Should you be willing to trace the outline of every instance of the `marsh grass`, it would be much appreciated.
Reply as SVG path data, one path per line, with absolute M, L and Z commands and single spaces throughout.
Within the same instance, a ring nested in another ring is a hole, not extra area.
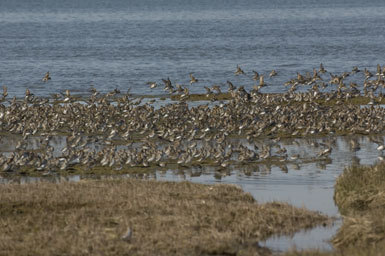
M 333 242 L 336 246 L 341 247 L 353 244 L 357 246 L 371 246 L 380 243 L 385 245 L 385 163 L 381 163 L 374 166 L 352 166 L 346 169 L 343 174 L 337 179 L 334 199 L 338 206 L 341 213 L 345 216 L 343 225 L 334 239 Z
M 335 195 L 334 198 L 342 214 L 349 215 L 364 213 L 368 210 L 372 210 L 384 208 L 385 204 L 385 163 L 380 163 L 373 166 L 363 166 L 357 165 L 346 168 L 343 174 L 337 179 Z
M 317 250 L 298 251 L 294 250 L 286 253 L 283 255 L 288 256 L 384 256 L 385 246 L 381 245 L 375 245 L 377 246 L 372 246 L 364 248 L 359 248 L 352 246 L 351 246 L 347 248 L 339 249 L 335 251 L 331 252 L 325 252 Z
M 317 213 L 280 203 L 257 204 L 250 194 L 244 193 L 240 188 L 230 185 L 216 185 L 212 186 L 183 182 L 179 183 L 132 180 L 123 180 L 84 181 L 76 183 L 42 183 L 21 185 L 11 184 L 0 186 L 0 255 L 270 255 L 269 249 L 258 247 L 258 242 L 274 234 L 289 234 L 304 228 L 310 228 L 322 223 L 329 222 L 328 218 Z M 133 231 L 131 241 L 123 241 L 121 238 L 129 227 Z

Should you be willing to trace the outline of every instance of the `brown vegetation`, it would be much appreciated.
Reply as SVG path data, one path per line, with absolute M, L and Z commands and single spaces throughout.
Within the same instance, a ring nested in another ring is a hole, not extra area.
M 359 246 L 363 247 L 376 245 L 380 243 L 385 245 L 385 164 L 382 163 L 374 166 L 354 166 L 347 168 L 342 176 L 338 178 L 336 185 L 335 200 L 341 212 L 345 217 L 343 226 L 339 231 L 333 242 L 337 247 L 345 247 L 351 245 Z
M 203 185 L 186 182 L 179 183 L 132 180 L 105 180 L 58 184 L 46 183 L 19 185 L 0 185 L 0 255 L 215 255 L 270 255 L 269 249 L 258 247 L 258 242 L 274 234 L 288 234 L 303 228 L 309 228 L 328 221 L 327 217 L 282 203 L 257 204 L 250 194 L 244 193 L 240 188 L 230 185 Z M 124 241 L 122 237 L 130 227 L 133 236 Z

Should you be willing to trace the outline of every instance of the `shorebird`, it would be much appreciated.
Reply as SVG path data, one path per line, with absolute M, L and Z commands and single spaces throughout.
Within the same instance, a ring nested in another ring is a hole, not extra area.
M 204 86 L 204 87 L 206 91 L 206 95 L 207 97 L 211 94 L 212 94 L 211 88 L 210 88 L 206 86 Z
M 274 70 L 273 69 L 269 75 L 269 77 L 272 77 L 277 75 L 277 72 Z
M 186 86 L 174 85 L 181 94 L 179 100 L 156 108 L 150 100 L 142 103 L 142 98 L 134 99 L 128 94 L 121 94 L 116 90 L 104 94 L 93 89 L 89 100 L 72 95 L 68 90 L 49 99 L 38 97 L 26 89 L 26 100 L 11 100 L 1 106 L 0 113 L 4 132 L 19 134 L 25 139 L 34 134 L 44 134 L 52 137 L 63 132 L 68 134 L 65 149 L 57 151 L 61 156 L 57 157 L 52 154 L 53 146 L 45 142 L 39 142 L 42 151 L 31 151 L 22 144 L 18 144 L 12 157 L 0 156 L 0 169 L 16 171 L 21 170 L 26 166 L 31 169 L 48 170 L 66 170 L 75 164 L 87 168 L 103 165 L 117 170 L 136 166 L 153 167 L 158 165 L 163 167 L 178 162 L 185 166 L 205 164 L 211 162 L 222 167 L 231 165 L 237 158 L 246 162 L 267 158 L 276 161 L 300 163 L 303 158 L 281 146 L 268 145 L 273 151 L 266 146 L 260 150 L 255 147 L 256 140 L 266 135 L 274 137 L 281 133 L 297 137 L 315 133 L 326 134 L 346 133 L 357 134 L 379 134 L 384 131 L 385 108 L 359 105 L 349 99 L 360 96 L 361 85 L 357 86 L 358 81 L 347 81 L 345 73 L 333 77 L 337 77 L 335 86 L 326 92 L 321 91 L 327 84 L 312 81 L 321 73 L 313 70 L 284 84 L 292 87 L 288 93 L 280 94 L 255 93 L 261 88 L 257 82 L 251 94 L 241 85 L 238 90 L 228 81 L 232 97 L 217 104 L 211 103 L 207 104 L 189 105 L 183 101 L 192 96 Z M 382 75 L 381 79 L 365 80 L 364 91 L 373 104 L 382 102 L 382 94 L 379 90 L 385 85 Z M 324 160 L 331 152 L 333 144 L 320 144 L 322 146 L 313 152 Z M 248 142 L 249 146 L 237 147 L 243 143 L 230 141 L 228 135 L 237 133 Z M 220 87 L 214 85 L 204 88 L 212 100 L 217 100 L 213 96 L 220 92 Z M 377 145 L 372 149 L 379 149 L 379 156 L 383 157 L 385 150 L 383 138 L 378 137 Z M 349 144 L 352 151 L 358 151 L 360 147 L 359 143 L 353 139 Z M 294 92 L 300 84 L 309 85 L 306 92 Z M 170 79 L 163 79 L 167 88 L 173 90 Z M 264 76 L 258 76 L 259 84 L 264 85 Z M 0 98 L 7 96 L 7 90 L 5 86 Z M 95 150 L 88 146 L 96 143 Z M 254 145 L 254 152 L 250 152 L 250 148 Z
M 192 84 L 198 82 L 198 79 L 195 78 L 192 74 L 192 73 L 189 74 L 191 81 L 190 79 L 190 84 Z
M 184 99 L 188 97 L 189 95 L 189 90 L 186 86 L 183 90 L 183 94 L 181 95 L 181 99 Z
M 352 74 L 354 74 L 360 72 L 360 71 L 357 66 L 354 66 L 352 70 Z
M 253 76 L 253 80 L 257 81 L 259 78 L 259 73 L 258 72 L 253 70 L 254 75 Z
M 132 231 L 130 227 L 129 227 L 126 232 L 121 238 L 123 241 L 130 242 L 132 237 Z
M 356 83 L 352 82 L 350 82 L 350 88 L 352 88 L 354 90 L 358 90 L 358 87 L 357 89 L 358 85 Z
M 331 73 L 329 73 L 331 78 L 330 83 L 331 84 L 340 84 L 342 81 L 342 77 L 337 76 L 339 75 L 334 75 Z
M 264 75 L 261 75 L 259 81 L 259 86 L 261 86 L 261 87 L 266 85 L 264 81 Z
M 25 100 L 28 101 L 33 100 L 34 96 L 34 94 L 30 92 L 31 91 L 27 88 L 25 92 Z
M 3 95 L 2 93 L 4 99 L 5 98 L 8 96 L 7 88 L 8 87 L 4 85 L 3 88 Z
M 319 152 L 318 157 L 329 156 L 331 154 L 332 150 L 332 148 L 330 147 L 327 148 Z
M 303 83 L 305 79 L 304 78 L 298 71 L 297 74 L 297 79 L 299 83 Z
M 173 93 L 174 92 L 174 88 L 169 77 L 166 79 L 162 79 L 163 83 L 165 84 L 164 91 L 169 91 L 169 93 Z
M 368 79 L 374 75 L 370 72 L 370 71 L 365 68 L 364 70 L 365 78 L 366 79 Z
M 42 79 L 43 82 L 48 82 L 46 81 L 51 80 L 50 73 L 48 72 L 47 71 L 45 75 Z
M 239 67 L 239 66 L 238 64 L 235 72 L 235 75 L 245 74 L 243 70 Z
M 377 150 L 383 152 L 381 151 L 385 150 L 385 145 L 383 141 L 381 140 L 376 139 L 371 137 L 369 137 L 369 140 L 375 143 L 376 145 L 377 143 L 377 148 L 376 148 Z
M 324 68 L 323 64 L 321 62 L 319 72 L 320 73 L 322 74 L 327 72 Z
M 147 85 L 149 85 L 151 89 L 156 88 L 157 87 L 157 83 L 155 82 L 147 82 Z
M 178 93 L 182 93 L 184 90 L 184 89 L 180 84 L 176 84 L 176 90 Z
M 172 84 L 170 78 L 169 77 L 166 79 L 162 79 L 162 80 L 165 85 L 165 87 L 172 87 Z
M 251 92 L 254 93 L 258 93 L 260 88 L 262 87 L 255 85 L 253 85 Z
M 214 90 L 219 94 L 221 94 L 221 90 L 219 85 L 213 85 L 212 88 L 212 90 Z
M 319 75 L 316 69 L 314 67 L 313 72 L 313 80 L 323 80 Z
M 235 90 L 237 88 L 231 83 L 233 82 L 227 81 L 228 87 L 228 91 L 230 92 Z
M 62 93 L 63 97 L 64 95 L 65 97 L 63 101 L 63 102 L 67 103 L 71 101 L 71 95 L 69 90 L 67 90 L 69 89 L 65 90 L 65 94 Z
M 345 72 L 341 75 L 342 79 L 344 79 L 349 76 L 350 76 L 350 73 L 349 72 Z

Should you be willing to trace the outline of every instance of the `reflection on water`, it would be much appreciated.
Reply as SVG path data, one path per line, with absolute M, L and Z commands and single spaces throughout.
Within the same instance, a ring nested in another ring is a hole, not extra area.
M 314 249 L 318 249 L 321 251 L 331 251 L 333 248 L 331 244 L 327 242 L 331 239 L 330 234 L 335 234 L 340 226 L 342 225 L 342 221 L 338 220 L 331 226 L 321 226 L 308 230 L 301 231 L 296 233 L 292 236 L 275 236 L 261 243 L 262 246 L 268 247 L 274 251 L 278 252 L 282 252 L 287 251 L 291 249 L 301 250 L 310 248 Z
M 195 182 L 208 184 L 215 183 L 223 183 L 236 184 L 240 186 L 246 191 L 252 194 L 255 199 L 259 202 L 278 201 L 284 201 L 296 206 L 318 211 L 333 216 L 339 217 L 339 213 L 333 199 L 335 179 L 342 173 L 345 166 L 353 164 L 360 164 L 369 165 L 374 164 L 382 153 L 376 150 L 377 145 L 371 142 L 371 139 L 367 136 L 345 136 L 332 139 L 333 149 L 329 163 L 325 164 L 321 162 L 301 163 L 300 161 L 287 164 L 284 172 L 281 166 L 258 165 L 258 170 L 248 175 L 244 172 L 232 171 L 230 176 L 221 177 L 221 179 L 217 179 L 211 174 L 202 175 L 198 177 L 194 177 L 183 175 L 176 175 L 171 172 L 157 176 L 159 180 L 189 180 Z M 341 225 L 341 221 L 337 221 L 332 227 L 318 227 L 309 231 L 305 231 L 297 233 L 293 236 L 288 236 L 274 237 L 267 240 L 263 244 L 276 251 L 286 251 L 294 246 L 298 249 L 314 249 L 331 250 L 332 247 L 329 241 Z M 317 145 L 326 139 L 295 139 L 293 140 L 285 140 L 281 142 L 287 148 L 289 153 L 298 152 L 302 157 L 306 156 L 313 155 Z
M 301 160 L 313 157 L 320 150 L 314 147 L 314 143 L 322 143 L 323 139 L 305 139 L 283 140 L 280 144 L 285 146 L 289 155 L 295 152 L 300 155 L 300 159 L 282 163 L 266 164 L 260 164 L 253 166 L 251 171 L 241 167 L 237 167 L 230 172 L 231 175 L 217 177 L 213 168 L 210 172 L 203 172 L 198 177 L 187 170 L 176 175 L 174 170 L 164 173 L 158 173 L 157 179 L 162 180 L 188 180 L 193 182 L 206 183 L 225 183 L 236 184 L 240 186 L 246 191 L 251 193 L 258 202 L 263 202 L 275 200 L 288 202 L 299 207 L 303 206 L 312 210 L 319 211 L 332 216 L 338 215 L 338 210 L 333 201 L 334 186 L 336 177 L 341 174 L 345 166 L 353 164 L 373 164 L 377 161 L 380 154 L 376 149 L 376 144 L 370 142 L 369 138 L 365 136 L 343 137 L 332 138 L 333 142 L 333 150 L 329 161 L 315 161 L 307 163 Z M 352 139 L 361 145 L 359 150 L 350 148 Z
M 377 145 L 372 141 L 385 139 L 380 135 L 373 139 L 367 136 L 345 136 L 339 137 L 300 139 L 284 139 L 278 142 L 279 147 L 272 148 L 272 154 L 276 154 L 278 150 L 285 148 L 289 156 L 297 156 L 281 162 L 264 162 L 241 166 L 232 166 L 225 171 L 219 170 L 215 167 L 200 167 L 183 168 L 176 170 L 160 170 L 152 174 L 140 174 L 93 177 L 76 176 L 62 177 L 53 176 L 43 177 L 19 177 L 10 179 L 0 178 L 0 183 L 20 183 L 37 182 L 44 180 L 53 182 L 70 181 L 78 181 L 85 178 L 140 178 L 173 181 L 179 181 L 186 180 L 199 183 L 209 184 L 222 183 L 239 185 L 247 192 L 251 193 L 258 202 L 283 201 L 299 207 L 304 207 L 330 215 L 339 217 L 338 209 L 334 203 L 333 198 L 335 180 L 342 172 L 345 166 L 353 164 L 374 164 L 383 153 L 377 150 Z M 295 245 L 297 249 L 319 248 L 325 250 L 331 250 L 331 245 L 327 242 L 333 236 L 340 225 L 338 221 L 333 227 L 318 227 L 310 231 L 300 232 L 291 237 L 273 237 L 263 243 L 274 250 L 283 251 L 288 249 Z M 324 149 L 323 144 L 331 145 L 332 152 L 325 160 L 317 161 L 317 154 Z M 0 146 L 3 151 L 12 151 L 15 147 L 15 141 L 5 139 Z M 53 147 L 59 152 L 65 145 L 65 138 L 58 137 L 51 143 L 58 143 Z M 271 142 L 266 139 L 254 143 L 258 148 Z M 30 143 L 31 147 L 36 146 L 39 140 Z M 238 141 L 249 147 L 246 141 Z
M 16 177 L 11 179 L 1 178 L 0 179 L 0 184 L 25 184 L 29 183 L 46 182 L 51 182 L 55 183 L 64 182 L 77 182 L 84 178 L 79 175 L 74 175 L 72 176 L 65 176 L 67 177 L 61 176 L 56 176 L 36 177 L 28 177 L 30 176 L 22 177 Z

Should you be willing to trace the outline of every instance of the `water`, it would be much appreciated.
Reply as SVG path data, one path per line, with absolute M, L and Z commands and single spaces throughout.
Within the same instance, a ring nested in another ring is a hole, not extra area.
M 331 234 L 335 234 L 338 230 L 342 224 L 342 220 L 338 220 L 331 226 L 325 227 L 321 226 L 308 230 L 301 231 L 296 233 L 291 236 L 285 236 L 271 237 L 266 241 L 260 244 L 267 247 L 276 252 L 285 252 L 294 249 L 299 250 L 314 249 L 322 251 L 332 251 L 333 249 L 332 245 L 328 242 L 331 238 Z
M 91 83 L 97 90 L 108 91 L 118 87 L 122 92 L 131 87 L 134 94 L 163 94 L 162 87 L 151 90 L 144 84 L 148 81 L 161 82 L 161 78 L 170 77 L 173 82 L 188 84 L 190 71 L 201 81 L 190 88 L 192 92 L 204 92 L 203 85 L 224 84 L 228 80 L 244 85 L 250 90 L 254 82 L 250 79 L 253 70 L 267 74 L 274 68 L 278 71 L 278 76 L 265 81 L 271 86 L 264 88 L 264 92 L 280 92 L 284 90 L 283 82 L 295 76 L 297 72 L 311 71 L 322 62 L 327 70 L 333 72 L 349 71 L 355 65 L 374 69 L 377 63 L 384 64 L 385 50 L 384 40 L 385 2 L 378 0 L 363 1 L 357 0 L 301 0 L 284 0 L 260 1 L 244 0 L 235 1 L 219 0 L 210 1 L 164 0 L 116 0 L 106 1 L 86 0 L 82 1 L 72 0 L 65 1 L 55 0 L 1 0 L 0 5 L 0 85 L 8 85 L 9 95 L 22 96 L 27 87 L 40 97 L 68 89 L 79 94 L 87 94 Z M 234 72 L 238 63 L 249 75 L 235 77 Z M 47 83 L 40 81 L 47 70 L 51 72 L 52 80 Z M 357 78 L 363 78 L 363 74 L 356 74 Z
M 338 209 L 333 200 L 335 180 L 343 171 L 345 167 L 354 164 L 372 165 L 378 161 L 378 156 L 381 155 L 376 149 L 376 144 L 370 142 L 368 136 L 346 136 L 344 137 L 337 137 L 333 146 L 330 162 L 326 163 L 314 163 L 286 164 L 287 171 L 283 171 L 280 166 L 259 165 L 258 170 L 250 175 L 246 175 L 242 172 L 233 171 L 230 176 L 227 176 L 220 179 L 215 178 L 212 173 L 195 177 L 181 173 L 177 177 L 174 172 L 169 172 L 156 178 L 160 180 L 174 180 L 178 181 L 185 180 L 208 184 L 218 183 L 237 184 L 247 192 L 251 193 L 254 198 L 260 203 L 272 201 L 277 201 L 286 202 L 298 207 L 305 207 L 308 209 L 320 212 L 338 218 L 334 225 L 325 227 L 321 226 L 313 229 L 299 232 L 291 236 L 286 236 L 272 237 L 260 244 L 278 252 L 283 252 L 295 248 L 298 250 L 315 249 L 331 251 L 333 248 L 329 241 L 330 241 L 342 223 Z M 302 156 L 311 156 L 320 149 L 314 148 L 311 144 L 315 142 L 321 143 L 324 139 L 301 139 L 289 140 L 291 139 L 281 142 L 290 152 L 298 152 Z M 360 150 L 356 151 L 349 146 L 352 139 L 356 140 L 360 146 Z
M 354 164 L 370 165 L 376 163 L 381 154 L 376 150 L 377 145 L 371 141 L 368 136 L 340 136 L 338 137 L 302 139 L 284 139 L 280 142 L 281 146 L 286 148 L 288 155 L 299 154 L 301 159 L 284 163 L 274 164 L 258 164 L 250 166 L 231 168 L 229 175 L 218 175 L 215 168 L 206 167 L 201 170 L 185 168 L 177 170 L 164 170 L 148 174 L 131 174 L 96 177 L 82 177 L 77 175 L 68 177 L 53 176 L 41 177 L 17 177 L 13 179 L 0 178 L 0 184 L 13 182 L 21 184 L 46 180 L 54 182 L 69 181 L 77 181 L 87 178 L 141 178 L 172 181 L 187 181 L 209 184 L 225 183 L 238 185 L 245 191 L 250 193 L 259 203 L 274 201 L 286 202 L 298 207 L 303 207 L 326 214 L 330 216 L 340 218 L 338 209 L 333 200 L 334 186 L 337 178 L 343 171 L 345 167 Z M 266 246 L 275 251 L 286 251 L 294 247 L 298 249 L 310 249 L 333 250 L 329 241 L 341 225 L 340 219 L 333 226 L 317 227 L 311 230 L 302 231 L 290 236 L 272 237 L 260 244 Z M 332 153 L 328 161 L 309 161 L 323 148 L 315 145 L 328 142 L 332 147 Z M 15 150 L 16 139 L 10 140 L 5 138 L 0 144 L 0 150 L 5 154 Z M 54 137 L 51 142 L 58 154 L 65 145 L 64 137 Z M 31 148 L 38 147 L 38 139 L 32 139 L 28 144 Z M 360 145 L 360 150 L 353 150 L 351 143 L 353 139 Z M 381 136 L 377 140 L 383 140 L 385 137 Z M 263 140 L 256 144 L 267 142 Z
M 91 85 L 104 92 L 117 88 L 124 92 L 129 88 L 136 94 L 163 94 L 162 86 L 152 90 L 144 84 L 148 81 L 161 82 L 161 78 L 169 77 L 173 82 L 188 84 L 190 71 L 199 79 L 199 83 L 190 87 L 190 92 L 204 92 L 203 85 L 222 84 L 229 80 L 248 89 L 252 88 L 251 71 L 255 70 L 266 75 L 274 68 L 279 72 L 273 79 L 265 78 L 268 85 L 262 92 L 284 92 L 283 83 L 300 72 L 312 71 L 322 62 L 327 70 L 334 73 L 349 71 L 354 66 L 374 70 L 377 63 L 384 64 L 385 52 L 384 38 L 385 34 L 385 2 L 378 0 L 361 1 L 357 0 L 266 0 L 262 1 L 244 0 L 233 1 L 219 0 L 206 1 L 168 0 L 84 0 L 80 1 L 74 0 L 0 0 L 0 85 L 7 85 L 10 96 L 22 96 L 27 88 L 37 95 L 45 96 L 69 89 L 76 94 L 87 94 Z M 258 171 L 249 176 L 234 170 L 231 175 L 217 179 L 210 172 L 195 178 L 185 174 L 177 176 L 171 171 L 164 174 L 157 173 L 157 179 L 177 180 L 182 179 L 205 183 L 235 183 L 254 196 L 260 202 L 275 200 L 284 201 L 335 216 L 339 214 L 332 198 L 335 179 L 346 166 L 357 160 L 364 164 L 374 164 L 378 155 L 375 146 L 362 137 L 361 150 L 357 152 L 350 152 L 346 141 L 340 138 L 332 156 L 332 162 L 327 164 L 313 163 L 295 165 L 287 164 L 287 173 L 276 166 L 260 166 Z M 330 238 L 336 230 L 319 228 L 307 233 L 300 233 L 291 238 L 272 238 L 265 245 L 278 250 L 285 250 L 294 244 L 299 248 L 313 247 L 330 248 L 324 241 Z M 237 63 L 246 71 L 247 76 L 233 76 Z M 48 70 L 53 78 L 47 84 L 40 81 Z M 11 151 L 15 148 L 5 139 L 3 151 Z M 41 179 L 20 178 L 19 182 L 32 182 Z M 359 73 L 354 77 L 362 80 L 363 75 Z M 9 182 L 0 178 L 0 183 Z M 314 243 L 309 243 L 306 237 L 311 239 Z M 70 179 L 79 180 L 79 176 Z

